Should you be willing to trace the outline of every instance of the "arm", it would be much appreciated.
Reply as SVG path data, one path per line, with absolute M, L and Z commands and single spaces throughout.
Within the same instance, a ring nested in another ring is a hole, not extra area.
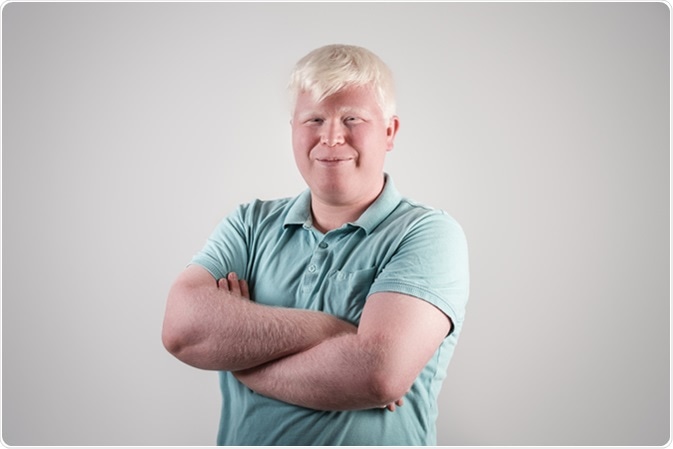
M 231 288 L 226 288 L 226 282 L 217 283 L 207 270 L 197 265 L 190 265 L 177 279 L 169 292 L 162 334 L 162 339 L 166 349 L 183 362 L 202 369 L 225 370 L 239 370 L 249 368 L 308 349 L 328 338 L 347 333 L 355 333 L 355 326 L 330 315 L 320 312 L 260 305 L 246 299 L 247 292 L 241 292 L 239 285 L 246 287 L 235 278 L 229 278 Z
M 418 375 L 451 329 L 451 321 L 443 312 L 423 300 L 397 293 L 381 292 L 373 295 L 366 301 L 357 335 L 348 334 L 335 337 L 306 350 L 255 368 L 235 373 L 236 377 L 247 386 L 257 393 L 301 406 L 324 410 L 342 410 L 380 407 L 393 403 L 405 395 Z

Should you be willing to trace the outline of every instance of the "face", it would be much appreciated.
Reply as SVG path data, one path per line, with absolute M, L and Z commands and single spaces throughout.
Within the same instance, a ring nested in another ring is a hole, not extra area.
M 292 121 L 292 135 L 295 160 L 299 170 L 312 192 L 313 197 L 327 204 L 339 206 L 358 205 L 373 201 L 381 191 L 384 182 L 383 171 L 385 156 L 392 148 L 399 125 L 399 118 L 384 119 L 373 90 L 366 87 L 350 87 L 330 96 L 317 104 L 308 92 L 301 92 L 298 96 Z

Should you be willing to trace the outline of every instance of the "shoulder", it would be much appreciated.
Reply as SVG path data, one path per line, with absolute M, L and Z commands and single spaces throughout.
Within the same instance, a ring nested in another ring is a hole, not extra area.
M 251 225 L 255 223 L 278 220 L 284 220 L 293 203 L 296 201 L 297 197 L 293 198 L 289 197 L 269 200 L 261 199 L 255 199 L 250 202 L 239 204 L 235 210 L 229 215 Z
M 241 214 L 248 216 L 262 217 L 279 212 L 287 208 L 288 204 L 292 202 L 295 198 L 289 198 L 269 199 L 257 199 L 244 203 L 239 204 L 235 211 Z
M 388 224 L 406 232 L 419 232 L 423 231 L 446 237 L 451 236 L 465 238 L 465 234 L 461 225 L 454 217 L 444 210 L 420 203 L 409 198 L 403 197 L 400 201 L 398 205 L 388 218 Z

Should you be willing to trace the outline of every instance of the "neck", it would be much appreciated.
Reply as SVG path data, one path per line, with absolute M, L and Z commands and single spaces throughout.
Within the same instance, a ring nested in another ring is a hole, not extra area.
M 331 206 L 318 201 L 312 201 L 312 206 L 313 226 L 319 231 L 324 233 L 340 227 L 347 223 L 356 221 L 368 207 L 371 202 L 369 204 L 357 207 L 347 206 Z
M 311 199 L 311 208 L 314 227 L 321 232 L 325 233 L 334 229 L 337 229 L 347 223 L 356 221 L 378 197 L 382 191 L 384 185 L 383 183 L 375 194 L 366 196 L 358 200 L 346 203 L 327 201 L 312 194 Z

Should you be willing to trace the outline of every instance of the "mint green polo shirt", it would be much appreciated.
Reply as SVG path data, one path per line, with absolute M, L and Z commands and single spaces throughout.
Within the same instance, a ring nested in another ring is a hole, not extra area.
M 232 271 L 248 281 L 252 298 L 260 304 L 324 311 L 357 325 L 367 298 L 375 292 L 398 292 L 428 301 L 452 319 L 453 328 L 415 381 L 402 406 L 393 413 L 383 409 L 352 411 L 318 411 L 285 403 L 255 393 L 236 380 L 228 371 L 219 373 L 223 401 L 218 438 L 218 445 L 436 445 L 437 398 L 464 321 L 469 282 L 467 245 L 464 233 L 458 223 L 445 212 L 421 205 L 402 197 L 395 188 L 391 178 L 386 174 L 386 185 L 378 198 L 356 221 L 324 234 L 313 227 L 310 209 L 311 194 L 308 189 L 297 197 L 268 201 L 257 200 L 240 206 L 217 226 L 201 252 L 194 256 L 192 263 L 204 266 L 217 280 Z

